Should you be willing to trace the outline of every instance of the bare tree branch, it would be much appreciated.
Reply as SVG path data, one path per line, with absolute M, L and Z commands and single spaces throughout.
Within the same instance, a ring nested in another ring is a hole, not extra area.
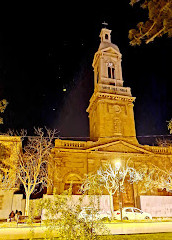
M 26 195 L 26 213 L 24 214 L 28 215 L 29 213 L 29 202 L 30 196 L 35 190 L 37 186 L 41 184 L 41 188 L 47 186 L 48 182 L 49 182 L 47 170 L 50 159 L 51 151 L 54 145 L 53 146 L 54 137 L 55 139 L 56 130 L 45 129 L 45 133 L 42 128 L 35 128 L 35 136 L 31 137 L 28 137 L 26 145 L 23 148 L 23 152 L 19 152 L 18 155 L 18 163 L 16 172 L 17 178 L 18 179 L 20 180 L 24 187 Z

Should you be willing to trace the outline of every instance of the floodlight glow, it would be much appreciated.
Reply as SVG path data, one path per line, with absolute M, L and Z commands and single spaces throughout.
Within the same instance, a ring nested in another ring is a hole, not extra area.
M 118 162 L 115 162 L 115 167 L 118 171 L 119 170 L 121 166 L 121 162 L 120 161 L 116 161 Z

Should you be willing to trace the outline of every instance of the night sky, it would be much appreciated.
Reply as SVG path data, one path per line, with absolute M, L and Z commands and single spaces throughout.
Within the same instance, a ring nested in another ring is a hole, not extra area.
M 169 134 L 166 121 L 172 119 L 171 69 L 172 39 L 165 36 L 156 40 L 148 45 L 144 44 L 141 46 L 133 47 L 129 45 L 128 33 L 129 29 L 134 28 L 139 21 L 144 21 L 147 15 L 146 11 L 139 8 L 138 3 L 133 7 L 129 6 L 129 0 L 109 1 L 106 6 L 100 6 L 100 2 L 98 2 L 96 8 L 86 4 L 76 5 L 65 3 L 59 6 L 51 3 L 37 5 L 35 4 L 12 5 L 5 8 L 1 7 L 0 18 L 0 99 L 6 98 L 9 103 L 3 115 L 5 125 L 1 125 L 1 132 L 6 132 L 8 128 L 15 129 L 19 129 L 26 128 L 31 135 L 34 126 L 56 128 L 59 132 L 59 136 L 64 137 L 89 137 L 89 132 L 88 115 L 85 110 L 88 107 L 90 98 L 93 93 L 93 73 L 92 62 L 95 53 L 98 49 L 100 41 L 99 35 L 104 21 L 108 22 L 108 28 L 112 30 L 112 42 L 118 46 L 122 54 L 122 68 L 123 72 L 124 86 L 131 87 L 132 94 L 136 99 L 134 107 L 136 130 L 138 136 L 142 136 L 139 140 L 143 142 L 149 135 L 165 135 Z

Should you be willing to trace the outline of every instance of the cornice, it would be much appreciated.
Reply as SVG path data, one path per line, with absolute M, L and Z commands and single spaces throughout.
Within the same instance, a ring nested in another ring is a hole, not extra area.
M 77 141 L 61 140 L 59 139 L 54 142 L 56 142 L 54 150 L 54 154 L 57 155 L 61 153 L 103 153 L 101 154 L 110 153 L 108 154 L 117 153 L 124 153 L 121 151 L 122 152 L 114 151 L 110 152 L 105 150 L 105 151 L 102 149 L 110 146 L 114 146 L 119 143 L 120 144 L 122 144 L 127 147 L 137 150 L 137 154 L 136 152 L 132 153 L 133 152 L 127 153 L 129 154 L 157 156 L 172 157 L 172 147 L 164 147 L 152 146 L 137 144 L 133 142 L 128 141 L 127 139 L 115 138 L 110 139 L 106 138 L 108 139 L 99 139 L 99 140 L 95 142 L 89 141 Z
M 134 100 L 135 102 L 135 99 L 137 98 L 128 96 L 120 95 L 112 94 L 97 92 L 95 91 L 92 96 L 90 100 L 90 102 L 89 106 L 86 111 L 89 112 L 90 112 L 90 111 L 94 106 L 97 101 L 101 99 L 105 100 L 122 101 L 132 103 Z

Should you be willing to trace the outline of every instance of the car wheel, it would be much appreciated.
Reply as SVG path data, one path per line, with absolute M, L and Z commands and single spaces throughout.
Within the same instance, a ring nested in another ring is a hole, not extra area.
M 150 217 L 148 216 L 146 216 L 145 219 L 150 219 Z
M 123 220 L 128 220 L 128 217 L 123 217 Z

